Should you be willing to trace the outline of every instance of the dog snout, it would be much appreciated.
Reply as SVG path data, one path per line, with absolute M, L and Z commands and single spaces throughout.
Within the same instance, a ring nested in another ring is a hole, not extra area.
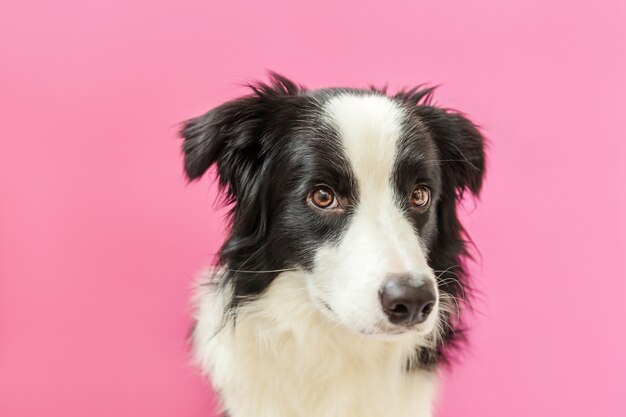
M 380 298 L 383 310 L 388 317 L 391 323 L 399 325 L 412 325 L 424 322 L 428 317 L 432 311 L 436 303 L 436 295 L 434 284 L 427 278 L 417 280 L 413 280 L 409 275 L 392 276 L 387 280 L 380 291 Z

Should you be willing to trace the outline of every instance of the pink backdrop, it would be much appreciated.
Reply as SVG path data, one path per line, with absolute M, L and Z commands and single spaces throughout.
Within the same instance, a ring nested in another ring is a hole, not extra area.
M 264 76 L 265 68 L 276 70 L 310 86 L 388 84 L 392 88 L 426 82 L 440 84 L 438 102 L 464 110 L 482 125 L 491 141 L 489 175 L 482 201 L 471 211 L 467 224 L 482 254 L 482 262 L 474 268 L 482 293 L 472 333 L 472 350 L 445 380 L 440 417 L 623 416 L 626 405 L 626 121 L 626 6 L 624 1 L 418 1 L 396 2 L 337 1 L 284 2 L 109 0 L 21 1 L 0 5 L 0 417 L 207 416 L 213 400 L 207 386 L 187 362 L 188 302 L 193 274 L 211 258 L 223 236 L 222 212 L 213 208 L 214 190 L 206 180 L 188 187 L 183 179 L 176 124 L 242 92 L 240 83 Z

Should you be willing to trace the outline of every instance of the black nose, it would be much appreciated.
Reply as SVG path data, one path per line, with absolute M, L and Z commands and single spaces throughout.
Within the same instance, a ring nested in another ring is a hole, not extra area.
M 395 277 L 388 280 L 384 285 L 380 292 L 381 304 L 390 321 L 395 324 L 410 325 L 421 323 L 425 321 L 434 308 L 436 301 L 436 296 L 433 284 L 428 281 L 416 285 L 411 283 L 409 280 L 403 277 L 399 278 Z

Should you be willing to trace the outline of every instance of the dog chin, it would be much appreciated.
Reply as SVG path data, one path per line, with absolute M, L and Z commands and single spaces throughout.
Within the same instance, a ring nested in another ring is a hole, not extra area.
M 366 331 L 361 333 L 377 339 L 389 341 L 397 341 L 408 337 L 412 338 L 416 336 L 428 337 L 433 331 L 433 326 L 425 326 L 423 325 L 410 327 L 398 326 L 386 323 L 382 323 L 374 327 L 373 331 L 370 332 Z

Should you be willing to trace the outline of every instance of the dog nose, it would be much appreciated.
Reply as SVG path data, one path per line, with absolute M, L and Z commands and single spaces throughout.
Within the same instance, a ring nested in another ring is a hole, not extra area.
M 409 325 L 418 324 L 424 322 L 432 311 L 436 302 L 436 297 L 434 286 L 431 282 L 427 281 L 417 284 L 413 284 L 406 278 L 396 278 L 398 277 L 387 280 L 380 292 L 380 297 L 382 306 L 385 313 L 393 324 Z

